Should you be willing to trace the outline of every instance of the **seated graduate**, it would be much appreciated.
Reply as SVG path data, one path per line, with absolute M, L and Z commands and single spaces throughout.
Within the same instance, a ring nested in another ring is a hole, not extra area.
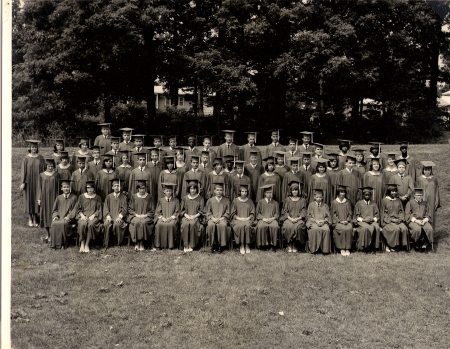
M 414 193 L 414 198 L 410 200 L 406 206 L 405 213 L 405 219 L 412 239 L 414 250 L 424 252 L 429 244 L 433 243 L 434 231 L 432 225 L 431 227 L 432 220 L 430 212 L 432 210 L 427 202 L 423 200 L 424 196 L 424 188 L 415 188 Z
M 113 192 L 107 196 L 104 202 L 103 213 L 103 217 L 105 230 L 104 243 L 105 248 L 109 247 L 110 236 L 113 235 L 114 239 L 114 244 L 118 246 L 122 243 L 127 225 L 126 218 L 128 211 L 128 201 L 126 196 L 121 191 L 121 182 L 119 178 L 114 178 L 110 180 Z
M 263 192 L 263 198 L 258 201 L 256 209 L 256 218 L 257 222 L 256 229 L 256 245 L 257 249 L 270 247 L 271 251 L 275 251 L 280 230 L 278 221 L 280 216 L 279 203 L 273 199 L 274 185 L 272 184 L 267 184 L 260 187 Z
M 238 195 L 233 201 L 231 207 L 231 222 L 230 224 L 233 229 L 235 243 L 240 245 L 240 254 L 250 253 L 250 243 L 252 242 L 253 234 L 253 227 L 255 216 L 255 207 L 253 202 L 248 196 L 250 188 L 249 184 L 240 183 L 239 186 Z
M 349 256 L 353 240 L 353 218 L 352 205 L 346 197 L 347 190 L 347 186 L 343 185 L 337 185 L 336 191 L 337 195 L 336 199 L 331 202 L 331 210 L 333 233 L 333 240 L 337 249 L 339 249 L 342 256 Z
M 232 187 L 231 194 L 231 201 L 235 200 L 234 199 L 234 198 L 239 197 L 239 193 L 241 185 L 250 185 L 251 181 L 249 177 L 245 175 L 244 174 L 244 161 L 237 161 L 239 160 L 235 161 L 235 172 L 234 176 L 231 176 L 230 179 Z M 252 199 L 251 192 L 248 192 L 246 196 Z
M 63 194 L 57 196 L 53 206 L 52 219 L 50 230 L 50 247 L 55 249 L 64 248 L 67 246 L 68 240 L 72 233 L 72 225 L 74 222 L 76 211 L 77 198 L 75 194 L 70 193 L 70 180 L 59 180 L 61 191 L 62 189 Z
M 380 246 L 380 228 L 378 223 L 380 218 L 378 206 L 376 202 L 372 200 L 372 194 L 375 189 L 369 186 L 361 188 L 363 198 L 356 203 L 354 211 L 354 221 L 356 228 L 357 236 L 358 234 L 357 247 L 358 251 L 368 251 L 372 246 L 377 250 Z
M 382 234 L 386 241 L 386 252 L 394 252 L 396 248 L 402 244 L 406 247 L 408 230 L 404 222 L 405 219 L 403 206 L 401 202 L 397 197 L 398 190 L 397 188 L 398 184 L 386 184 L 387 188 L 387 196 L 382 201 L 382 206 L 380 210 L 381 220 Z
M 155 233 L 154 244 L 156 249 L 163 249 L 167 248 L 172 249 L 175 247 L 175 241 L 178 235 L 178 219 L 180 211 L 180 204 L 178 199 L 173 196 L 175 183 L 162 182 L 162 185 L 164 189 L 164 197 L 158 199 L 155 215 L 156 222 L 155 227 Z
M 288 183 L 289 193 L 283 203 L 282 214 L 281 213 L 280 223 L 282 223 L 282 229 L 283 235 L 288 244 L 288 252 L 298 252 L 297 243 L 304 247 L 307 241 L 306 224 L 307 207 L 305 198 L 301 194 L 301 184 L 299 180 L 293 179 Z
M 90 252 L 89 246 L 90 242 L 96 238 L 101 233 L 102 229 L 101 221 L 103 217 L 102 212 L 102 204 L 101 197 L 95 193 L 95 180 L 88 180 L 86 183 L 86 192 L 78 196 L 76 221 L 78 222 L 77 226 L 80 243 L 80 253 L 86 253 Z
M 228 244 L 230 237 L 228 228 L 228 223 L 230 216 L 230 208 L 231 204 L 228 198 L 224 197 L 223 194 L 225 186 L 224 182 L 222 178 L 216 178 L 214 182 L 212 182 L 211 187 L 215 195 L 207 201 L 205 209 L 205 216 L 207 221 L 206 234 L 213 253 L 215 251 L 221 252 Z M 214 160 L 217 161 L 218 157 Z
M 136 186 L 137 192 L 131 196 L 128 206 L 128 212 L 129 230 L 131 238 L 135 246 L 135 251 L 144 251 L 146 243 L 151 242 L 151 239 L 154 233 L 154 224 L 153 224 L 155 212 L 155 207 L 154 202 L 147 190 L 147 180 L 134 180 Z
M 63 179 L 70 180 L 74 171 L 74 170 L 73 166 L 69 163 L 69 153 L 66 151 L 60 151 L 59 156 L 60 154 L 60 161 L 58 165 L 57 164 L 56 169 L 58 173 L 59 179 Z
M 82 194 L 86 192 L 86 182 L 89 180 L 96 180 L 93 174 L 90 170 L 86 169 L 86 157 L 78 156 L 77 161 L 78 169 L 73 172 L 71 178 L 72 187 L 72 191 L 77 197 Z
M 330 253 L 331 249 L 331 243 L 329 223 L 331 220 L 330 210 L 327 204 L 323 202 L 323 189 L 313 190 L 313 201 L 308 205 L 307 220 L 306 224 L 308 233 L 308 237 L 309 249 L 312 254 L 320 251 L 324 254 Z
M 199 180 L 193 179 L 194 180 L 189 180 L 185 187 L 187 188 L 188 194 L 184 195 L 181 201 L 180 211 L 181 221 L 181 237 L 184 247 L 184 252 L 192 252 L 198 245 L 199 240 L 204 234 L 203 218 L 204 214 L 204 198 L 199 194 L 200 188 Z

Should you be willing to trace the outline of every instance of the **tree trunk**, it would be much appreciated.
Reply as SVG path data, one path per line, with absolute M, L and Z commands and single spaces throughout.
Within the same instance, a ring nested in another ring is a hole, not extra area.
M 198 116 L 200 117 L 204 117 L 204 97 L 203 88 L 202 84 L 199 84 L 199 89 L 198 87 L 199 92 L 198 107 Z
M 196 81 L 194 83 L 193 100 L 193 107 L 194 115 L 197 119 L 198 115 L 198 89 Z
M 106 98 L 104 102 L 104 122 L 107 123 L 111 123 L 111 103 L 109 99 L 110 98 Z
M 157 78 L 155 58 L 155 49 L 153 41 L 154 30 L 150 30 L 144 34 L 144 38 L 146 55 L 146 64 L 143 66 L 147 69 L 144 71 L 145 81 L 145 98 L 147 105 L 147 114 L 148 122 L 147 126 L 151 131 L 156 124 L 157 126 L 156 101 L 154 91 L 155 82 Z
M 431 47 L 432 53 L 431 51 L 430 72 L 430 82 L 429 105 L 429 109 L 433 111 L 436 107 L 437 99 L 437 87 L 439 71 L 439 43 L 433 43 Z
M 220 110 L 221 108 L 220 103 L 219 101 L 221 97 L 221 93 L 220 92 L 216 92 L 216 94 L 213 105 L 213 116 L 216 120 L 217 132 L 217 134 L 220 134 L 220 128 L 221 130 L 220 123 Z

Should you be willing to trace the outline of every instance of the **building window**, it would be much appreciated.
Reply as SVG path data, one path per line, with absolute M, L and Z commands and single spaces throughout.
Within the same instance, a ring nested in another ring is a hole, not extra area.
M 171 99 L 166 97 L 165 98 L 165 106 L 170 106 L 171 104 Z
M 179 101 L 178 105 L 180 106 L 184 106 L 184 97 L 179 97 Z

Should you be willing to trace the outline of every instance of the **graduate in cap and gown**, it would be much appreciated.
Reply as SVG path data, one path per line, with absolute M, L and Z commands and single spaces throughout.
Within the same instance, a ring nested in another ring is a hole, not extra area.
M 235 168 L 234 164 L 235 164 L 236 157 L 235 157 L 231 155 L 227 155 L 222 158 L 223 162 L 224 160 L 225 165 L 223 170 L 230 178 L 236 174 Z
M 113 164 L 112 155 L 104 154 L 102 157 L 102 170 L 97 172 L 96 183 L 97 194 L 102 198 L 102 202 L 104 202 L 106 198 L 112 191 L 112 186 L 110 181 L 115 178 L 117 175 L 112 165 Z
M 54 201 L 52 213 L 52 220 L 50 230 L 50 247 L 56 249 L 65 248 L 68 243 L 68 239 L 72 234 L 72 226 L 75 221 L 75 217 L 77 212 L 77 196 L 70 192 L 70 180 L 63 180 L 59 182 L 62 192 Z
M 244 145 L 239 148 L 239 160 L 249 163 L 250 161 L 250 156 L 252 152 L 256 152 L 257 158 L 257 163 L 261 164 L 262 162 L 261 153 L 260 149 L 256 146 L 256 140 L 258 132 L 255 132 L 251 131 L 253 132 L 244 132 L 248 135 L 247 136 L 248 143 Z
M 327 167 L 327 161 L 329 160 L 323 159 L 318 159 L 316 163 L 316 167 L 315 174 L 310 177 L 308 185 L 308 202 L 312 202 L 314 195 L 314 190 L 321 189 L 322 191 L 322 201 L 328 205 L 329 205 L 333 199 L 332 194 L 332 184 L 330 178 L 326 173 Z
M 167 152 L 167 155 L 172 156 L 176 156 L 177 142 L 177 135 L 172 135 L 168 137 L 169 143 L 169 148 Z
M 164 159 L 161 154 L 161 150 L 155 147 L 149 148 L 150 154 L 150 161 L 147 162 L 146 166 L 151 174 L 153 188 L 149 189 L 151 193 L 154 193 L 155 206 L 157 202 L 159 189 L 158 188 L 158 180 L 160 176 L 161 172 L 165 167 L 164 163 Z
M 379 209 L 377 203 L 372 200 L 372 194 L 375 189 L 369 186 L 365 186 L 361 188 L 362 194 L 362 199 L 356 203 L 354 211 L 354 223 L 356 227 L 356 232 L 358 237 L 357 242 L 357 247 L 358 251 L 366 251 L 372 247 L 376 249 L 380 248 L 380 229 L 379 222 L 380 218 Z
M 69 163 L 69 153 L 66 151 L 60 151 L 60 161 L 56 168 L 57 171 L 59 176 L 59 179 L 63 179 L 70 180 L 74 171 L 74 170 L 73 166 Z
M 105 248 L 109 248 L 111 236 L 113 239 L 113 245 L 119 246 L 123 241 L 127 225 L 126 219 L 128 211 L 128 199 L 121 191 L 121 181 L 117 178 L 110 179 L 110 185 L 112 188 L 112 193 L 108 194 L 104 202 L 103 211 L 103 218 L 105 230 L 104 243 Z
M 402 159 L 407 160 L 405 161 L 406 165 L 406 174 L 408 174 L 412 179 L 414 184 L 416 181 L 418 173 L 421 169 L 421 163 L 417 160 L 408 154 L 409 143 L 402 141 L 404 142 L 399 142 L 400 146 L 400 154 L 397 160 Z
M 210 153 L 207 151 L 202 150 L 201 153 L 200 159 L 199 170 L 203 171 L 205 173 L 206 177 L 213 169 L 212 163 L 210 161 Z
M 59 192 L 58 189 L 59 185 L 58 181 L 59 177 L 57 171 L 55 171 L 55 160 L 52 158 L 45 158 L 46 170 L 40 174 L 40 179 L 39 184 L 37 190 L 37 201 L 40 206 L 40 226 L 46 229 L 47 233 L 47 240 L 50 235 L 49 231 L 52 223 L 52 213 L 54 205 L 55 200 L 57 197 Z
M 353 240 L 353 217 L 352 204 L 346 198 L 346 185 L 338 185 L 336 191 L 337 195 L 336 199 L 331 202 L 331 212 L 333 232 L 333 240 L 336 248 L 340 250 L 342 256 L 349 256 Z
M 144 152 L 140 153 L 135 153 L 136 163 L 137 167 L 132 170 L 130 175 L 128 189 L 128 196 L 130 199 L 132 195 L 138 192 L 137 188 L 136 190 L 135 180 L 146 180 L 146 187 L 148 192 L 154 203 L 157 201 L 157 190 L 156 188 L 158 184 L 154 185 L 155 181 L 157 183 L 157 179 L 153 177 L 152 173 L 151 173 L 146 164 L 147 153 Z
M 399 159 L 395 161 L 398 169 L 398 173 L 392 176 L 389 181 L 390 184 L 397 184 L 398 194 L 398 198 L 402 201 L 404 208 L 407 203 L 411 198 L 414 191 L 414 182 L 412 178 L 406 172 L 406 159 Z
M 206 228 L 202 225 L 204 213 L 204 199 L 199 193 L 199 181 L 195 179 L 186 182 L 187 191 L 181 201 L 180 209 L 181 223 L 181 238 L 184 248 L 184 252 L 192 252 L 198 245 L 199 240 L 203 237 Z
M 288 252 L 298 252 L 297 243 L 303 246 L 306 244 L 307 238 L 306 225 L 307 207 L 306 200 L 301 195 L 301 182 L 297 179 L 293 179 L 288 184 L 289 192 L 283 203 L 283 206 L 280 221 L 282 224 L 282 231 L 284 238 L 288 244 Z
M 239 147 L 235 144 L 233 143 L 233 139 L 234 133 L 237 131 L 231 130 L 225 130 L 221 131 L 225 134 L 225 143 L 221 144 L 217 149 L 217 157 L 221 157 L 223 158 L 230 155 L 234 158 L 239 156 Z
M 397 184 L 386 184 L 387 188 L 387 196 L 382 201 L 382 205 L 380 210 L 382 234 L 386 241 L 386 251 L 389 252 L 394 251 L 400 245 L 407 246 L 407 238 L 408 230 L 405 224 L 405 216 L 402 202 L 397 197 Z
M 52 155 L 52 157 L 55 161 L 57 167 L 61 161 L 61 152 L 64 151 L 65 151 L 65 144 L 64 139 L 55 139 L 54 142 L 54 151 Z
M 283 179 L 285 174 L 290 171 L 290 169 L 286 164 L 286 152 L 274 151 L 275 163 L 275 167 L 274 172 L 278 174 L 280 176 L 281 180 Z
M 315 169 L 312 168 L 311 163 L 311 159 L 312 153 L 306 152 L 302 153 L 301 160 L 301 164 L 299 170 L 305 177 L 305 184 L 303 190 L 306 193 L 310 192 L 309 191 L 309 183 L 311 176 L 315 173 Z M 308 197 L 307 202 L 309 202 L 309 198 Z
M 299 133 L 302 135 L 301 142 L 302 140 L 302 144 L 298 146 L 300 153 L 309 152 L 314 153 L 313 136 L 313 132 L 307 131 L 303 131 Z M 300 155 L 299 155 L 300 157 L 302 156 Z
M 158 158 L 160 162 L 162 162 L 161 168 L 164 168 L 164 162 L 165 156 L 167 156 L 168 155 L 166 151 L 162 149 L 164 138 L 162 135 L 151 135 L 150 137 L 154 138 L 153 139 L 153 148 L 156 148 L 158 151 Z
M 405 211 L 405 220 L 408 227 L 415 251 L 425 251 L 427 245 L 434 242 L 434 230 L 433 230 L 430 212 L 432 209 L 426 201 L 424 201 L 424 188 L 415 188 L 414 193 L 414 198 L 407 203 Z
M 329 206 L 322 201 L 323 196 L 321 188 L 316 190 L 313 187 L 313 199 L 308 206 L 306 228 L 307 226 L 308 238 L 308 245 L 310 253 L 315 253 L 321 250 L 325 254 L 330 253 L 331 249 L 330 225 L 332 218 L 330 214 Z
M 339 158 L 337 153 L 330 153 L 326 155 L 328 159 L 327 175 L 330 179 L 330 181 L 332 185 L 332 194 L 331 198 L 335 198 L 337 195 L 335 191 L 337 183 L 337 175 L 340 170 L 339 167 Z
M 110 151 L 111 149 L 111 144 L 110 127 L 111 123 L 101 123 L 97 125 L 101 127 L 101 135 L 97 136 L 94 141 L 94 145 L 100 147 L 100 154 L 102 155 Z
M 122 137 L 123 141 L 119 144 L 119 150 L 122 151 L 132 151 L 134 145 L 131 139 L 132 132 L 134 129 L 126 127 L 118 130 L 122 131 Z
M 86 183 L 86 192 L 80 195 L 77 202 L 76 213 L 77 227 L 80 243 L 80 253 L 87 253 L 90 251 L 89 246 L 91 240 L 95 240 L 102 231 L 102 226 L 101 221 L 103 217 L 102 208 L 102 201 L 100 196 L 95 193 L 95 180 L 88 180 Z
M 282 181 L 281 190 L 281 198 L 283 203 L 290 194 L 290 190 L 289 183 L 292 181 L 297 181 L 301 183 L 306 183 L 306 177 L 304 172 L 299 171 L 300 158 L 297 157 L 293 157 L 288 160 L 291 170 L 285 174 Z M 307 191 L 305 192 L 300 192 L 299 195 L 307 198 Z M 303 188 L 305 191 L 305 187 L 303 184 Z
M 213 137 L 209 135 L 200 136 L 203 138 L 203 147 L 201 150 L 202 154 L 203 152 L 207 152 L 209 156 L 209 160 L 208 163 L 211 164 L 215 161 L 214 160 L 217 156 L 217 152 L 211 148 L 213 139 Z
M 71 161 L 71 163 L 74 169 L 74 171 L 78 169 L 78 158 L 80 157 L 85 158 L 85 165 L 93 159 L 89 150 L 90 139 L 86 137 L 76 137 L 79 141 L 79 147 L 80 149 L 73 154 Z
M 140 134 L 132 135 L 132 139 L 134 143 L 134 147 L 132 148 L 132 152 L 130 160 L 130 165 L 134 168 L 138 167 L 138 165 L 137 154 L 142 153 L 144 153 L 146 157 L 146 162 L 148 161 L 149 155 L 149 151 L 145 148 L 144 147 L 145 135 Z
M 261 158 L 261 153 L 257 151 L 251 151 L 250 154 L 250 158 L 249 163 L 244 164 L 244 174 L 250 178 L 251 184 L 249 197 L 256 198 L 256 196 L 258 189 L 259 178 L 265 171 L 261 161 L 257 160 Z
M 103 165 L 102 162 L 100 154 L 100 147 L 98 146 L 93 146 L 91 147 L 90 148 L 92 157 L 92 161 L 88 162 L 86 168 L 90 170 L 94 175 L 94 179 L 95 178 L 97 177 L 97 173 L 101 170 Z
M 364 175 L 366 171 L 366 164 L 364 154 L 365 150 L 363 149 L 355 149 L 353 150 L 355 154 L 355 156 L 354 154 L 356 160 L 355 164 L 354 169 L 360 172 L 361 176 L 365 176 Z
M 176 149 L 175 147 L 175 152 L 176 160 L 175 164 L 177 171 L 179 174 L 181 178 L 183 178 L 185 173 L 188 169 L 188 166 L 185 161 L 184 148 L 182 147 L 177 147 Z
M 244 174 L 244 161 L 237 160 L 235 163 L 236 172 L 233 177 L 232 175 L 230 178 L 232 186 L 231 195 L 230 201 L 231 200 L 232 202 L 235 198 L 239 196 L 239 192 L 241 188 L 241 185 L 246 185 L 250 186 L 251 185 L 251 181 L 249 177 Z M 252 200 L 251 192 L 250 190 L 247 194 L 247 197 L 251 198 Z
M 79 156 L 77 160 L 78 169 L 73 172 L 71 177 L 72 193 L 76 195 L 77 197 L 82 194 L 86 192 L 86 182 L 89 180 L 96 180 L 93 174 L 90 170 L 86 169 L 86 158 Z
M 197 135 L 193 134 L 188 134 L 187 139 L 188 148 L 184 150 L 186 164 L 188 169 L 191 169 L 191 160 L 192 156 L 200 156 L 200 150 L 196 148 L 197 144 Z
M 424 196 L 423 200 L 427 202 L 429 206 L 429 213 L 431 217 L 431 223 L 434 231 L 435 228 L 436 212 L 441 206 L 440 201 L 439 186 L 437 178 L 434 176 L 433 169 L 436 166 L 434 162 L 430 161 L 422 161 L 422 175 L 419 176 L 416 181 L 416 186 L 424 189 Z
M 369 171 L 369 167 L 372 159 L 378 159 L 378 161 L 380 165 L 380 170 L 381 172 L 384 168 L 385 163 L 385 159 L 382 158 L 381 153 L 381 145 L 384 143 L 376 142 L 367 142 L 371 145 L 369 150 L 370 154 L 367 156 L 366 161 L 366 172 Z
M 157 249 L 164 249 L 166 248 L 173 249 L 178 235 L 178 220 L 180 212 L 180 204 L 178 199 L 173 196 L 174 188 L 177 184 L 173 183 L 165 183 L 161 183 L 164 187 L 164 191 L 165 197 L 158 199 L 155 214 L 155 233 L 154 244 Z
M 381 208 L 381 202 L 385 195 L 386 188 L 383 175 L 380 171 L 380 159 L 376 158 L 372 158 L 370 161 L 371 163 L 368 170 L 363 177 L 363 187 L 373 187 L 372 197 L 371 199 L 376 202 L 378 208 Z
M 265 165 L 265 172 L 260 176 L 258 185 L 258 189 L 256 197 L 256 202 L 258 202 L 264 198 L 264 191 L 262 187 L 268 185 L 273 185 L 271 192 L 272 199 L 278 202 L 281 202 L 282 195 L 281 192 L 281 183 L 282 179 L 275 171 L 275 162 L 274 157 L 270 156 L 270 157 L 264 159 Z
M 131 155 L 131 150 L 125 150 L 123 151 L 119 151 L 118 156 L 118 160 L 117 165 L 115 169 L 116 174 L 116 178 L 120 178 L 122 185 L 122 193 L 127 196 L 129 191 L 129 185 L 131 173 L 133 169 L 129 162 Z
M 383 178 L 385 183 L 389 183 L 392 176 L 398 173 L 398 171 L 397 167 L 395 163 L 396 157 L 396 153 L 388 153 L 386 159 L 384 169 L 383 167 L 382 172 Z
M 337 183 L 343 185 L 347 186 L 347 198 L 350 202 L 353 207 L 359 199 L 359 189 L 362 185 L 362 177 L 359 171 L 354 170 L 355 159 L 356 158 L 350 155 L 347 155 L 345 163 L 345 168 L 337 173 Z
M 138 192 L 132 195 L 128 207 L 128 214 L 129 230 L 131 239 L 135 245 L 135 251 L 145 251 L 145 244 L 149 242 L 154 233 L 154 227 L 155 205 L 153 199 L 147 191 L 147 182 L 144 180 L 134 180 L 134 185 Z
M 176 184 L 173 188 L 173 197 L 179 198 L 181 191 L 181 179 L 179 174 L 176 170 L 175 165 L 175 156 L 166 156 L 164 159 L 165 166 L 166 166 L 164 170 L 160 172 L 158 180 L 158 199 L 165 196 L 164 189 L 162 183 L 166 182 Z
M 111 150 L 105 153 L 108 154 L 113 155 L 113 166 L 114 168 L 118 167 L 120 162 L 119 159 L 120 155 L 119 154 L 119 149 L 120 137 L 111 137 Z
M 248 196 L 250 188 L 249 184 L 240 183 L 237 195 L 231 203 L 230 226 L 232 227 L 234 236 L 234 242 L 238 245 L 240 245 L 240 254 L 250 253 L 250 244 L 253 238 L 254 232 L 253 226 L 255 218 L 255 206 L 252 200 Z
M 339 139 L 339 149 L 340 151 L 338 155 L 339 159 L 339 166 L 340 170 L 344 169 L 345 168 L 346 158 L 350 150 L 352 141 L 348 140 Z
M 286 150 L 285 155 L 285 159 L 288 161 L 290 158 L 295 157 L 300 157 L 301 155 L 301 151 L 302 150 L 298 149 L 298 141 L 296 138 L 290 137 L 289 139 L 289 143 Z
M 182 184 L 181 193 L 187 193 L 187 183 L 193 180 L 197 180 L 199 188 L 199 193 L 206 201 L 207 193 L 207 177 L 204 171 L 199 170 L 199 156 L 193 154 L 191 157 L 190 169 L 184 173 L 183 178 Z
M 279 143 L 280 139 L 280 129 L 272 129 L 274 130 L 269 130 L 271 136 L 270 137 L 272 141 L 265 149 L 263 155 L 262 153 L 263 159 L 266 158 L 273 157 L 274 155 L 273 151 L 280 151 L 285 152 L 286 150 L 285 146 Z
M 315 173 L 317 166 L 317 164 L 319 161 L 328 160 L 323 157 L 325 147 L 324 145 L 319 143 L 315 143 L 314 146 L 314 154 L 310 159 L 310 163 L 313 175 Z M 339 162 L 340 164 L 340 159 Z
M 218 182 L 222 183 L 223 188 L 222 189 L 222 195 L 230 200 L 232 189 L 232 184 L 229 176 L 223 169 L 223 163 L 222 158 L 216 157 L 213 164 L 214 170 L 209 173 L 206 179 L 206 185 L 205 190 L 206 194 L 206 198 L 210 198 L 214 196 L 214 183 Z
M 263 199 L 258 200 L 255 213 L 257 222 L 256 227 L 256 245 L 257 249 L 270 247 L 273 252 L 275 250 L 280 231 L 279 222 L 280 214 L 279 203 L 273 198 L 274 186 L 273 184 L 268 184 L 260 186 L 260 190 L 263 191 Z

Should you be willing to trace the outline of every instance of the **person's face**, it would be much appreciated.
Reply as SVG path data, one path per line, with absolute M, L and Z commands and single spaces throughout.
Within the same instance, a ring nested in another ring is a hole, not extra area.
M 183 153 L 178 151 L 176 154 L 177 160 L 178 161 L 182 161 L 184 160 L 184 156 Z
M 68 163 L 68 158 L 66 157 L 62 158 L 61 157 L 61 162 L 63 165 L 67 165 Z
M 88 144 L 86 143 L 82 143 L 80 146 L 81 150 L 84 152 L 86 152 L 88 149 Z
M 62 151 L 64 148 L 62 144 L 60 143 L 56 143 L 56 147 L 57 151 Z
M 351 170 L 355 164 L 356 163 L 352 160 L 347 159 L 349 160 L 346 161 L 346 165 L 347 169 Z
M 86 168 L 85 167 L 85 162 L 79 161 L 77 163 L 79 168 L 82 169 Z
M 241 188 L 240 191 L 240 197 L 242 198 L 246 198 L 248 195 L 248 190 L 244 188 Z
M 379 171 L 380 167 L 380 165 L 377 161 L 373 161 L 375 162 L 372 162 L 372 169 L 376 171 Z
M 379 149 L 377 148 L 373 148 L 370 150 L 372 154 L 376 157 L 377 157 L 379 153 Z
M 418 194 L 414 195 L 416 201 L 420 203 L 421 202 L 423 201 L 423 195 L 416 195 Z
M 199 163 L 197 159 L 192 159 L 191 162 L 191 167 L 195 169 L 197 169 L 199 165 Z
M 124 133 L 123 132 L 122 137 L 125 142 L 129 142 L 131 138 L 131 134 L 129 133 Z
M 369 201 L 371 198 L 371 192 L 364 192 L 363 196 L 365 201 Z
M 143 141 L 141 140 L 135 140 L 134 143 L 137 148 L 138 148 L 142 147 L 143 143 Z
M 91 185 L 87 185 L 86 189 L 88 194 L 92 194 L 94 191 L 94 187 Z
M 211 145 L 211 143 L 209 139 L 205 139 L 203 143 L 203 144 L 206 149 L 210 149 L 209 148 Z
M 202 163 L 206 164 L 208 162 L 209 158 L 207 155 L 202 155 L 201 159 Z
M 226 161 L 226 165 L 228 170 L 231 171 L 233 168 L 233 162 L 231 161 Z
M 128 156 L 126 155 L 124 155 L 121 157 L 122 161 L 123 164 L 127 164 L 128 162 Z
M 398 190 L 396 189 L 391 189 L 390 192 L 390 196 L 391 198 L 395 198 L 397 196 Z
M 197 187 L 193 186 L 191 186 L 189 190 L 190 194 L 193 195 L 197 194 Z
M 342 152 L 345 153 L 348 151 L 348 146 L 346 145 L 342 145 L 341 148 Z
M 290 151 L 295 151 L 296 145 L 296 143 L 294 142 L 289 142 L 289 147 Z
M 54 168 L 54 165 L 52 164 L 47 164 L 46 167 L 48 172 L 53 172 Z
M 320 203 L 321 203 L 323 198 L 322 194 L 315 194 L 314 197 L 315 202 Z
M 140 195 L 145 195 L 146 189 L 144 188 L 146 187 L 141 185 L 139 188 L 139 190 L 138 190 Z
M 361 163 L 363 160 L 363 155 L 361 154 L 356 154 L 355 157 L 356 157 L 356 161 L 359 163 Z
M 432 169 L 431 167 L 425 167 L 423 171 L 425 176 L 427 177 L 431 175 Z
M 222 169 L 223 168 L 221 163 L 217 163 L 215 166 L 215 169 L 214 169 L 216 173 L 220 173 Z
M 323 149 L 319 147 L 316 147 L 315 150 L 315 154 L 318 156 L 322 156 L 323 152 Z
M 151 155 L 151 160 L 154 162 L 158 161 L 158 154 L 154 152 L 152 152 Z
M 168 170 L 171 171 L 172 171 L 174 167 L 174 163 L 170 162 L 168 162 L 167 165 L 166 164 Z
M 335 168 L 337 165 L 337 160 L 335 159 L 331 159 L 330 162 L 330 166 L 331 168 Z
M 306 157 L 302 159 L 303 164 L 308 166 L 308 164 L 309 166 L 311 161 L 309 157 Z
M 154 139 L 153 144 L 154 142 L 154 146 L 158 148 L 161 147 L 162 143 L 160 139 Z
M 230 134 L 226 134 L 225 137 L 226 143 L 231 143 L 232 141 L 232 136 Z
M 31 153 L 36 153 L 38 149 L 37 145 L 35 144 L 31 144 L 30 149 Z
M 243 167 L 241 166 L 237 166 L 236 169 L 237 174 L 241 175 L 243 172 Z
M 67 184 L 63 184 L 62 187 L 62 191 L 64 194 L 68 194 L 70 191 L 70 186 Z
M 176 147 L 177 144 L 175 139 L 170 139 L 169 141 L 169 145 L 171 148 Z
M 113 186 L 112 186 L 114 193 L 119 193 L 120 191 L 120 187 L 119 183 L 114 182 Z
M 297 172 L 299 168 L 298 164 L 296 163 L 292 163 L 291 166 L 291 168 L 293 172 Z
M 117 142 L 111 142 L 111 147 L 113 150 L 117 150 L 119 147 L 119 143 Z
M 294 197 L 298 197 L 299 195 L 299 187 L 295 186 L 291 189 L 292 195 Z
M 398 168 L 398 172 L 401 174 L 404 174 L 406 169 L 405 165 L 403 163 L 399 163 L 397 167 Z
M 269 172 L 272 172 L 274 169 L 274 163 L 270 162 L 271 163 L 268 163 L 267 167 Z
M 144 156 L 140 156 L 138 159 L 138 163 L 140 167 L 144 167 L 144 166 L 146 162 L 146 158 Z
M 96 150 L 92 152 L 92 155 L 94 159 L 99 159 L 100 155 L 100 152 Z
M 102 127 L 101 129 L 101 133 L 106 136 L 107 135 L 109 135 L 109 127 Z
M 249 135 L 248 138 L 248 143 L 251 144 L 255 144 L 255 136 L 253 135 Z
M 113 160 L 109 159 L 105 161 L 105 166 L 108 170 L 109 169 L 112 167 L 112 161 Z
M 257 163 L 257 157 L 253 155 L 251 156 L 250 157 L 250 161 L 253 165 Z
M 215 194 L 217 197 L 221 197 L 223 194 L 223 188 L 220 186 L 216 186 L 214 190 Z
M 400 147 L 400 150 L 402 154 L 406 154 L 407 152 L 407 147 Z
M 173 189 L 171 188 L 165 188 L 164 191 L 164 193 L 166 197 L 171 197 L 173 192 Z
M 282 157 L 277 157 L 276 160 L 277 161 L 277 165 L 283 165 L 284 163 L 284 162 Z
M 303 145 L 304 144 L 309 144 L 311 139 L 310 136 L 304 135 L 302 138 Z
M 264 194 L 265 198 L 270 199 L 272 199 L 273 195 L 273 191 L 270 189 L 269 189 L 265 191 Z
M 278 134 L 276 133 L 272 133 L 271 138 L 271 139 L 273 143 L 277 143 L 279 140 Z
M 388 165 L 392 166 L 393 164 L 394 166 L 394 159 L 392 157 L 388 157 L 387 159 Z
M 195 146 L 195 137 L 189 137 L 188 140 L 188 144 L 191 148 Z
M 343 197 L 344 199 L 346 194 L 345 190 L 339 190 L 339 197 L 342 201 Z
M 321 165 L 319 165 L 318 167 L 318 171 L 321 175 L 322 174 L 325 172 L 325 166 Z

